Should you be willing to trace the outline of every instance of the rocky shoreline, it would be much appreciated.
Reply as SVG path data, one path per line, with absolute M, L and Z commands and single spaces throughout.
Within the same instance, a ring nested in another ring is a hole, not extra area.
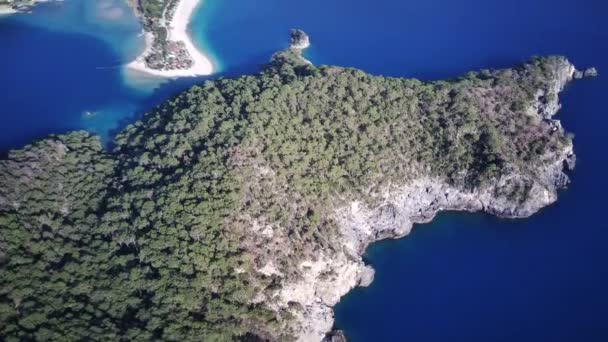
M 310 41 L 309 37 L 303 30 L 297 29 L 292 29 L 290 32 L 290 48 L 293 49 L 302 50 L 306 49 L 311 46 L 310 45 Z
M 409 234 L 414 224 L 428 223 L 441 211 L 485 212 L 505 218 L 527 218 L 558 199 L 558 191 L 569 183 L 567 172 L 575 167 L 575 155 L 571 142 L 553 156 L 556 161 L 537 170 L 534 178 L 516 170 L 494 181 L 481 189 L 469 190 L 452 186 L 442 179 L 424 176 L 405 184 L 391 186 L 373 194 L 379 204 L 373 207 L 367 206 L 363 200 L 335 209 L 334 218 L 339 226 L 341 246 L 332 251 L 322 251 L 316 260 L 302 262 L 299 266 L 301 276 L 298 281 L 284 284 L 274 303 L 276 308 L 293 306 L 296 302 L 301 309 L 296 315 L 292 326 L 299 341 L 345 341 L 344 335 L 338 331 L 333 331 L 334 317 L 333 308 L 345 294 L 355 287 L 368 286 L 373 280 L 374 270 L 363 262 L 362 256 L 368 245 L 379 240 L 400 238 Z M 564 59 L 554 72 L 555 77 L 546 89 L 539 89 L 529 111 L 544 121 L 546 125 L 553 125 L 560 135 L 565 133 L 559 121 L 551 119 L 561 108 L 557 95 L 573 80 L 583 77 L 594 77 L 598 72 L 579 72 L 571 63 Z M 513 184 L 529 184 L 529 194 L 524 202 L 497 195 Z

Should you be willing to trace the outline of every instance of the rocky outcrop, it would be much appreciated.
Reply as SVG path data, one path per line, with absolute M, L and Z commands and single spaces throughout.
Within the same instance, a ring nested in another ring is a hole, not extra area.
M 323 341 L 324 342 L 346 342 L 347 340 L 345 335 L 343 331 L 339 330 L 335 331 L 333 331 L 326 336 Z
M 583 71 L 579 70 L 576 70 L 573 75 L 574 79 L 592 78 L 598 76 L 598 72 L 596 68 L 592 67 L 588 68 Z
M 584 77 L 596 77 L 598 76 L 598 72 L 596 68 L 592 67 L 587 69 L 586 69 L 583 74 Z
M 575 161 L 573 146 L 569 142 L 561 151 L 553 152 L 548 160 L 554 160 L 531 173 L 514 168 L 481 188 L 471 190 L 452 185 L 440 178 L 423 176 L 403 184 L 393 184 L 373 194 L 376 205 L 370 206 L 363 200 L 356 200 L 345 206 L 335 209 L 334 218 L 338 224 L 340 233 L 340 246 L 333 251 L 323 251 L 316 260 L 304 262 L 300 266 L 302 277 L 284 286 L 276 298 L 276 305 L 281 307 L 296 302 L 301 309 L 295 313 L 295 331 L 299 341 L 343 341 L 344 334 L 327 334 L 334 324 L 333 307 L 353 287 L 369 285 L 373 279 L 373 270 L 363 262 L 362 255 L 369 244 L 382 239 L 403 237 L 409 234 L 414 224 L 426 223 L 432 220 L 438 212 L 446 210 L 474 212 L 481 211 L 507 218 L 524 218 L 557 201 L 559 190 L 567 185 L 569 180 L 565 171 L 574 167 Z M 558 121 L 550 119 L 560 110 L 558 95 L 576 75 L 576 68 L 564 58 L 551 73 L 555 76 L 543 88 L 538 90 L 530 112 L 538 116 L 540 120 L 548 120 L 558 125 Z M 525 197 L 512 196 L 520 189 L 526 189 Z M 556 129 L 564 135 L 560 124 Z
M 302 50 L 308 48 L 310 45 L 310 41 L 308 35 L 303 31 L 299 29 L 292 29 L 290 32 L 290 48 L 293 49 Z
M 533 106 L 539 115 L 546 119 L 550 118 L 558 112 L 561 107 L 559 101 L 558 94 L 562 91 L 566 84 L 572 80 L 577 69 L 571 64 L 564 60 L 562 65 L 558 64 L 554 73 L 555 76 L 551 83 L 546 87 L 537 91 L 536 95 L 536 99 L 533 104 Z

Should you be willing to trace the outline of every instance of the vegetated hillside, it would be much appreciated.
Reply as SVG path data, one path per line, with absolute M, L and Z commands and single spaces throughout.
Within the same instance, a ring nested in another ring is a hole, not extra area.
M 494 197 L 525 206 L 534 187 L 547 185 L 545 169 L 564 160 L 564 151 L 572 151 L 571 140 L 550 117 L 559 92 L 574 68 L 562 57 L 539 58 L 514 69 L 470 73 L 456 80 L 432 82 L 374 76 L 349 68 L 309 65 L 292 50 L 278 54 L 258 75 L 205 82 L 164 103 L 116 136 L 114 152 L 103 152 L 98 140 L 81 132 L 52 137 L 11 153 L 0 165 L 0 334 L 4 340 L 142 340 L 223 341 L 262 338 L 281 341 L 302 336 L 302 321 L 311 315 L 298 297 L 283 304 L 276 300 L 283 289 L 306 278 L 302 262 L 318 259 L 319 254 L 343 253 L 342 235 L 334 216 L 337 209 L 358 200 L 375 207 L 379 192 L 425 177 L 437 178 L 466 193 L 492 188 Z M 552 186 L 560 187 L 567 181 L 558 178 Z M 341 275 L 321 274 L 327 280 Z

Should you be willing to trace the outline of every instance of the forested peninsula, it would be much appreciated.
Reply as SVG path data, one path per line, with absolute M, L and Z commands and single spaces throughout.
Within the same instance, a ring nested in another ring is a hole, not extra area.
M 170 99 L 118 134 L 110 151 L 103 149 L 99 139 L 85 132 L 54 135 L 9 153 L 0 163 L 0 339 L 6 341 L 40 340 L 147 341 L 318 341 L 332 338 L 333 307 L 348 290 L 373 282 L 373 270 L 360 258 L 367 245 L 380 239 L 406 236 L 414 223 L 428 222 L 440 210 L 484 211 L 509 218 L 526 217 L 557 200 L 558 190 L 569 182 L 566 170 L 574 167 L 573 139 L 552 116 L 560 109 L 558 95 L 573 78 L 583 76 L 563 57 L 539 57 L 511 69 L 473 71 L 453 80 L 428 82 L 371 75 L 356 69 L 331 66 L 314 66 L 300 57 L 301 49 L 294 48 L 278 53 L 255 75 L 207 81 Z

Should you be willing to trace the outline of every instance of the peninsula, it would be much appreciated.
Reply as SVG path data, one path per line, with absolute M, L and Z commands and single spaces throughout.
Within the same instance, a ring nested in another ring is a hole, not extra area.
M 213 72 L 213 66 L 209 58 L 197 49 L 188 33 L 188 25 L 193 14 L 202 0 L 129 0 L 143 26 L 145 41 L 145 49 L 139 57 L 127 65 L 129 69 L 161 77 L 175 78 L 180 77 L 189 77 L 209 75 Z
M 195 341 L 339 341 L 344 335 L 333 331 L 333 306 L 353 287 L 370 285 L 375 273 L 361 258 L 367 246 L 376 240 L 406 236 L 414 224 L 428 222 L 441 210 L 482 211 L 508 218 L 526 218 L 557 200 L 559 191 L 569 183 L 567 172 L 575 167 L 573 138 L 554 117 L 560 108 L 559 93 L 573 80 L 597 75 L 596 69 L 579 72 L 564 56 L 537 57 L 513 68 L 470 72 L 454 80 L 425 82 L 419 80 L 376 76 L 351 68 L 312 65 L 300 56 L 309 39 L 300 31 L 292 31 L 292 48 L 279 52 L 255 75 L 206 81 L 163 103 L 115 136 L 113 151 L 104 150 L 98 138 L 84 132 L 54 135 L 10 153 L 0 164 L 0 323 L 0 339 L 8 341 L 31 340 L 72 340 Z

